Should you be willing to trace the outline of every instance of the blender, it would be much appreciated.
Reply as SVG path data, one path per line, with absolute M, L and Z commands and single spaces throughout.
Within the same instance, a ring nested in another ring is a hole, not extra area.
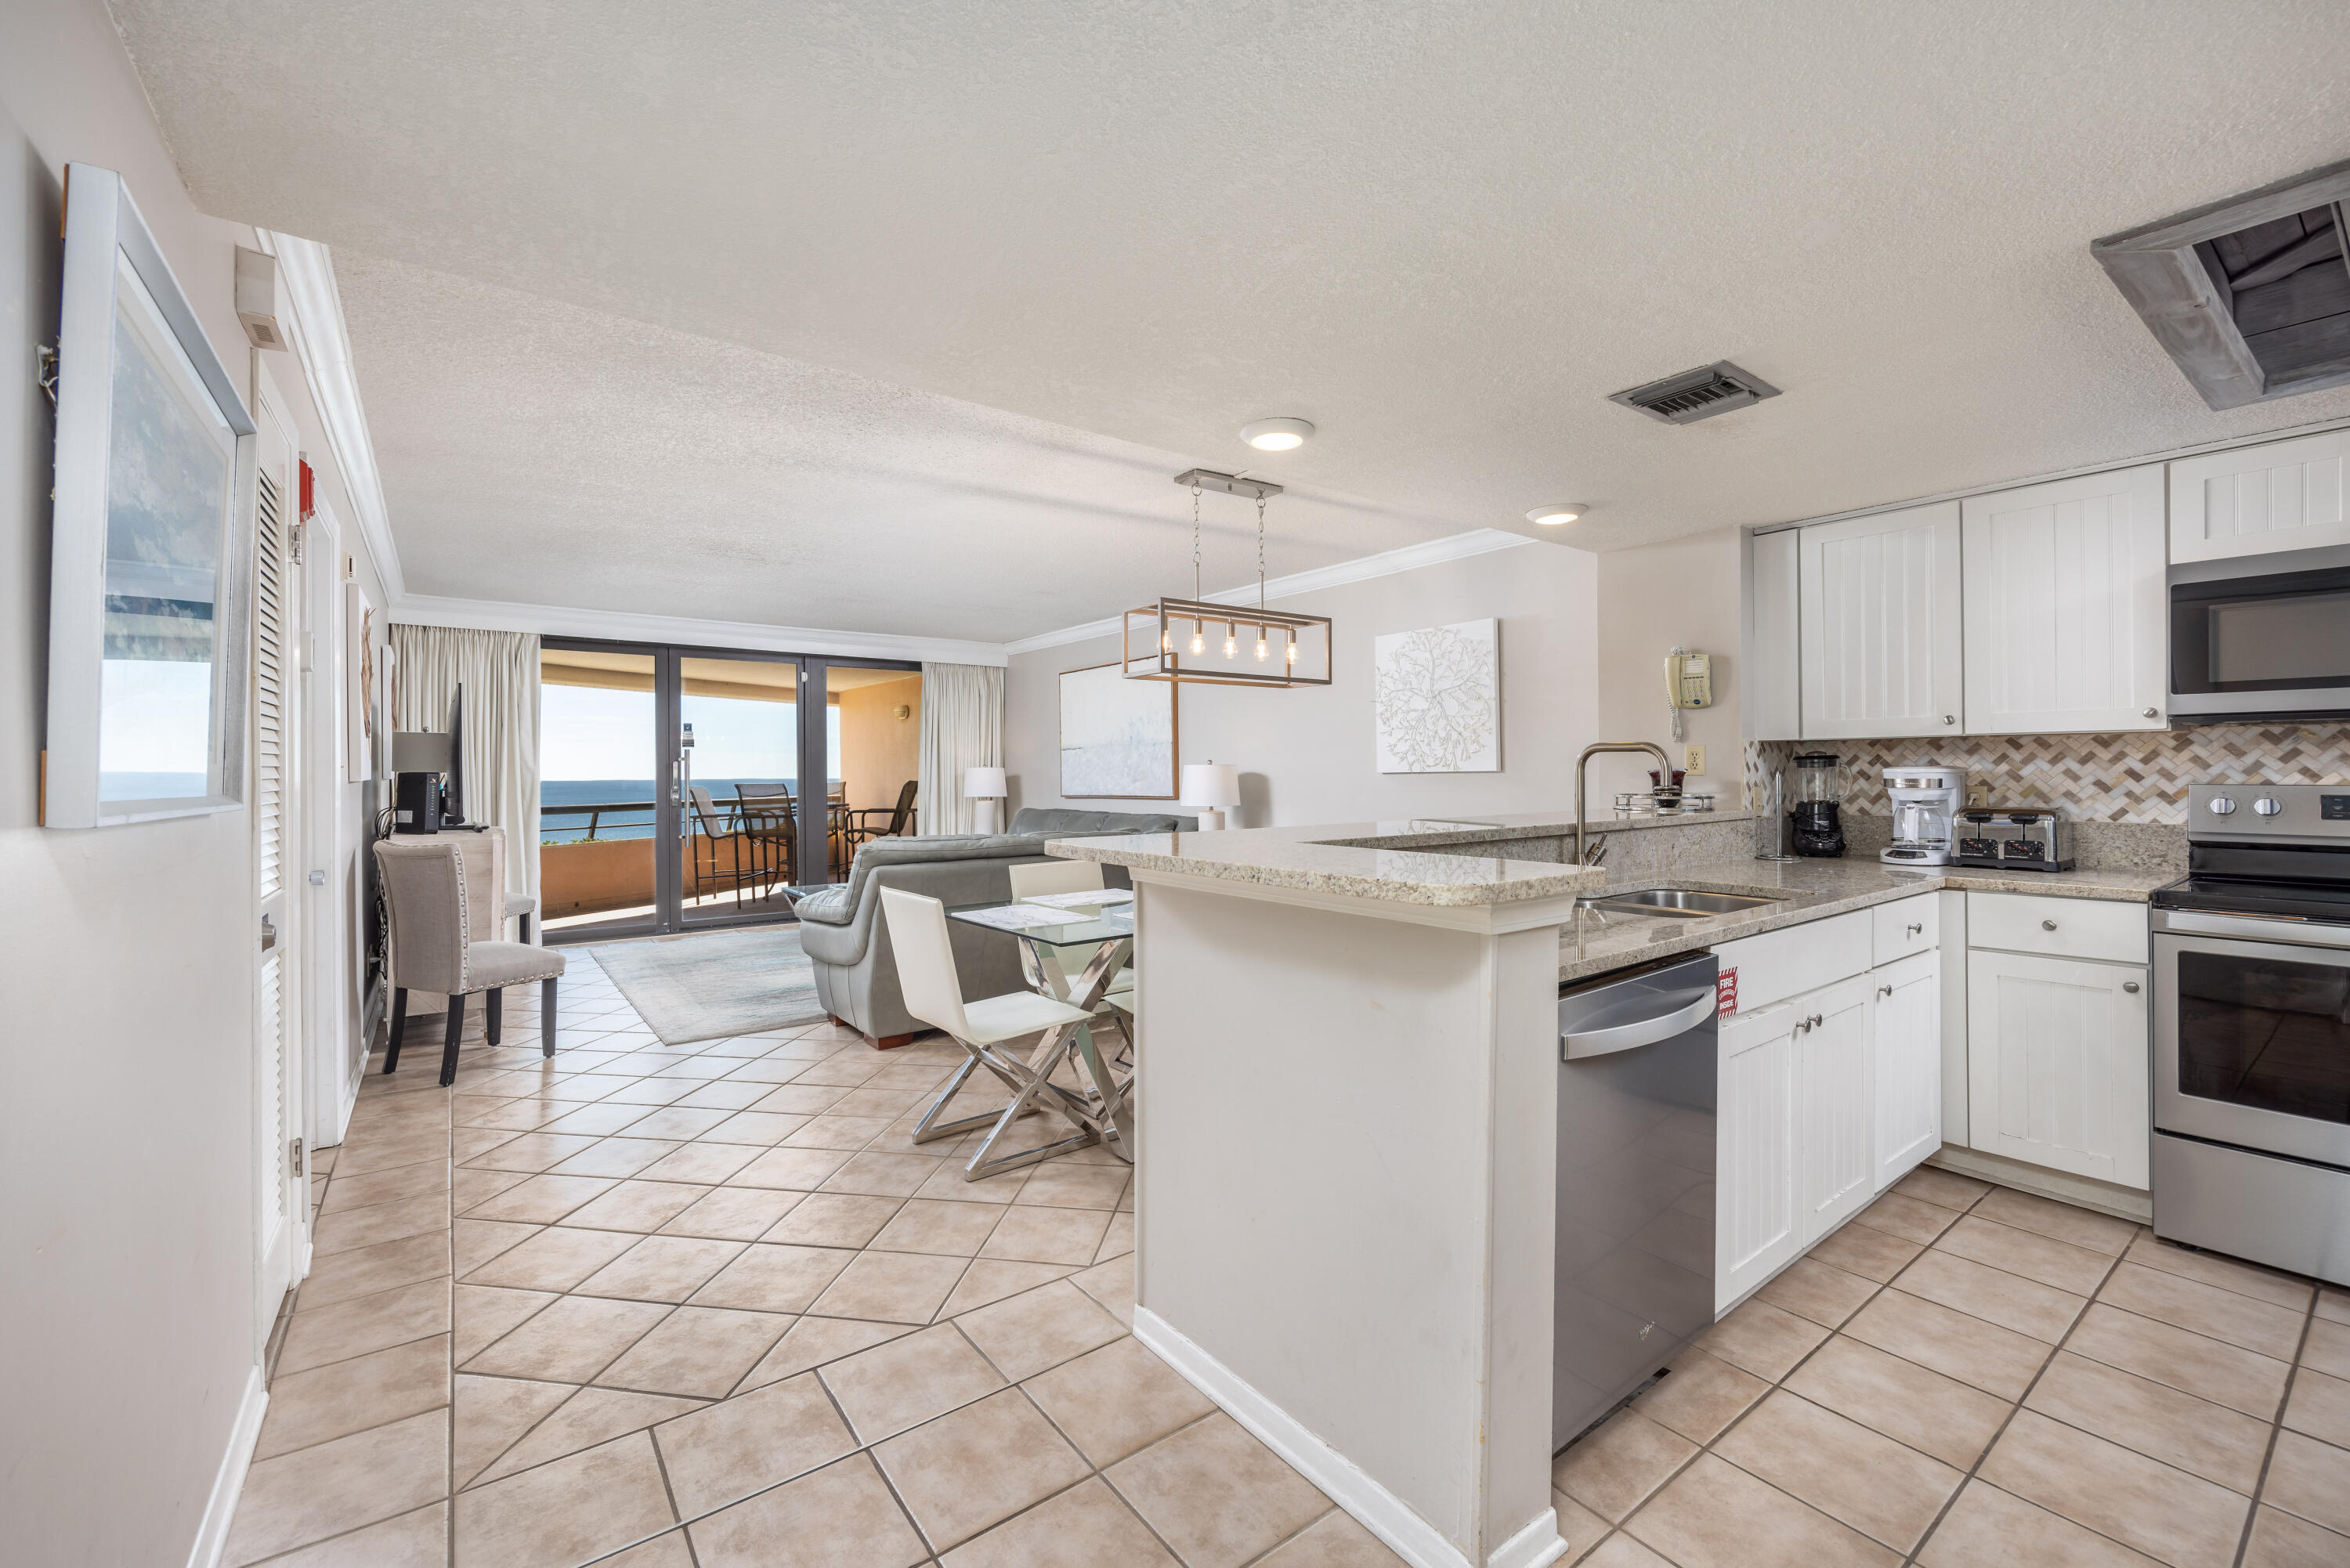
M 1882 863 L 1913 866 L 1939 866 L 1950 863 L 1954 818 L 1965 802 L 1967 774 L 1964 769 L 1915 766 L 1888 768 L 1882 771 L 1892 812 L 1891 844 L 1879 854 Z
M 1830 753 L 1800 753 L 1792 758 L 1797 772 L 1797 791 L 1794 811 L 1794 851 L 1800 857 L 1841 857 L 1846 847 L 1840 823 L 1839 758 Z

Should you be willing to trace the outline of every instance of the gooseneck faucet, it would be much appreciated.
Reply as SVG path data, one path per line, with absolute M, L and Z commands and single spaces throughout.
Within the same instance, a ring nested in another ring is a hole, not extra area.
M 1586 772 L 1587 763 L 1591 757 L 1600 753 L 1645 752 L 1655 757 L 1659 765 L 1659 779 L 1668 784 L 1671 779 L 1671 764 L 1664 751 L 1657 744 L 1642 742 L 1600 742 L 1586 746 L 1578 758 L 1575 769 L 1575 861 L 1578 866 L 1585 864 Z

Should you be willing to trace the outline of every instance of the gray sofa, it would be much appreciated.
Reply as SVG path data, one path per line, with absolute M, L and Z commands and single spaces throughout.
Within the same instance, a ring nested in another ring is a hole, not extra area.
M 1010 898 L 1010 867 L 1050 859 L 1042 847 L 1047 839 L 1116 834 L 1197 830 L 1195 816 L 1026 808 L 1015 815 L 1009 832 L 1002 835 L 879 838 L 859 846 L 847 881 L 810 895 L 797 904 L 803 950 L 811 958 L 818 1000 L 833 1018 L 863 1033 L 880 1049 L 900 1044 L 927 1026 L 906 1012 L 879 895 L 882 886 L 895 887 L 939 898 L 949 906 Z M 952 921 L 951 940 L 963 993 L 973 1000 L 1024 989 L 1016 940 L 1007 933 Z M 1111 886 L 1128 886 L 1124 867 L 1105 867 L 1105 881 Z

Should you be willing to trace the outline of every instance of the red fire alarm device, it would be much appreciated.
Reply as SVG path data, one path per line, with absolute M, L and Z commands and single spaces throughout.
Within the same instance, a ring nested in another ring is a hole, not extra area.
M 1717 1016 L 1730 1017 L 1738 1012 L 1738 971 L 1735 967 L 1719 971 L 1717 981 Z
M 299 518 L 306 522 L 314 515 L 316 508 L 315 495 L 314 471 L 307 460 L 300 460 L 299 464 L 298 485 Z

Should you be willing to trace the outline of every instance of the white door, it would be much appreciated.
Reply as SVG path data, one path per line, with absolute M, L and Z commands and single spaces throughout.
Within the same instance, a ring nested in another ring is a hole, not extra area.
M 2164 729 L 2168 626 L 2165 569 L 2164 478 L 2161 464 L 2151 465 L 1969 498 L 1962 503 L 1965 730 L 1980 735 Z
M 1875 1191 L 1874 1092 L 1868 979 L 1865 974 L 1795 999 L 1803 1021 L 1795 1034 L 1797 1116 L 1796 1189 L 1802 1245 L 1808 1246 L 1863 1207 Z
M 299 585 L 291 556 L 296 453 L 275 389 L 256 357 L 257 459 L 253 608 L 252 799 L 256 908 L 255 1040 L 260 1303 L 273 1316 L 281 1295 L 307 1270 L 307 1162 L 300 1145 L 300 968 L 296 956 L 301 909 L 298 897 L 300 757 L 299 681 L 292 667 L 301 631 Z
M 2142 1189 L 2147 1185 L 2149 1126 L 2147 970 L 2144 967 L 1977 950 L 1969 953 L 1969 1046 L 1971 1146 L 1979 1150 Z
M 346 959 L 348 861 L 345 824 L 344 714 L 343 557 L 334 514 L 322 497 L 302 527 L 303 648 L 301 691 L 304 798 L 304 879 L 300 893 L 307 909 L 301 937 L 307 1008 L 302 1033 L 307 1045 L 301 1072 L 307 1091 L 303 1123 L 306 1147 L 314 1149 L 338 1145 L 364 1061 L 354 1061 L 355 1033 L 348 1026 L 349 998 L 354 994 Z
M 1939 952 L 1927 951 L 1870 971 L 1867 978 L 1871 990 L 1876 1095 L 1874 1190 L 1882 1191 L 1941 1146 L 1941 993 Z
M 1802 728 L 1803 739 L 1919 737 L 1959 733 L 1962 710 L 1962 632 L 1960 612 L 1960 520 L 1959 502 L 1947 502 L 1799 529 Z
M 1745 668 L 1741 679 L 1747 738 L 1761 740 L 1801 739 L 1799 590 L 1799 531 L 1791 529 L 1751 537 L 1747 589 Z
M 1720 1040 L 1716 1271 L 1718 1312 L 1759 1285 L 1794 1256 L 1801 1244 L 1794 1196 L 1795 1105 L 1795 1026 L 1802 1015 L 1794 1002 L 1783 1002 L 1723 1020 Z
M 2350 431 L 2338 431 L 2176 461 L 2169 465 L 2170 516 L 2169 560 L 2183 563 L 2350 544 Z

